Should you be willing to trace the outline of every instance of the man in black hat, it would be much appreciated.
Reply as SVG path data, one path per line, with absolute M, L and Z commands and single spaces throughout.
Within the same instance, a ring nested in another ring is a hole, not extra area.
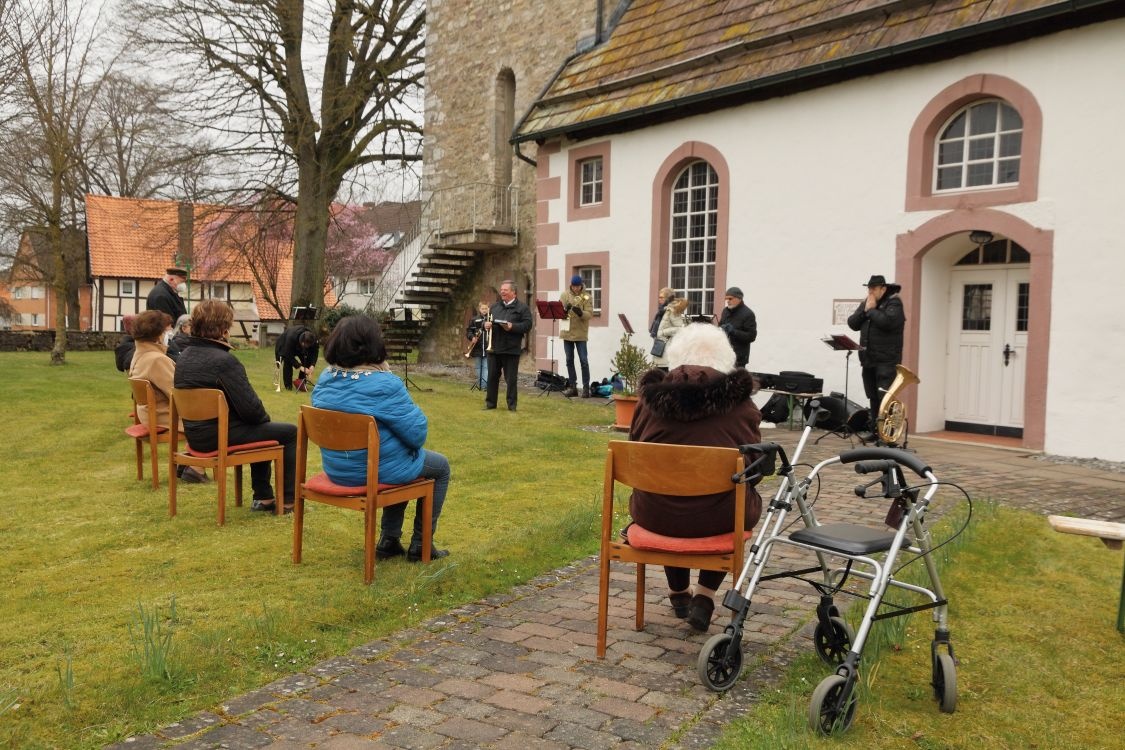
M 729 287 L 724 294 L 725 307 L 718 322 L 719 327 L 725 332 L 736 355 L 735 368 L 743 368 L 748 364 L 750 345 L 757 337 L 756 317 L 753 311 L 743 302 L 744 298 L 742 290 L 737 287 Z
M 146 301 L 146 310 L 161 310 L 171 317 L 172 321 L 176 321 L 187 312 L 185 303 L 181 295 L 186 291 L 187 271 L 177 268 L 168 268 L 162 278 L 156 282 L 152 290 L 148 293 Z
M 868 292 L 867 297 L 848 318 L 848 325 L 852 330 L 860 332 L 860 344 L 863 348 L 859 352 L 864 388 L 870 403 L 869 428 L 870 434 L 860 434 L 861 439 L 866 441 L 873 438 L 876 430 L 876 422 L 884 391 L 891 385 L 896 375 L 896 366 L 901 362 L 905 319 L 903 306 L 898 294 L 901 288 L 899 284 L 888 284 L 883 275 L 872 275 L 866 285 Z

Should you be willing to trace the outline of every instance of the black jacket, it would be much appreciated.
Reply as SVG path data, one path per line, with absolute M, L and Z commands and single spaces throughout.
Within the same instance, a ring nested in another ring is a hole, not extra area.
M 297 325 L 287 329 L 280 335 L 275 344 L 275 357 L 283 362 L 287 362 L 294 368 L 314 366 L 318 360 L 319 354 L 319 342 L 315 343 L 310 349 L 301 348 L 299 341 L 302 334 L 306 332 L 313 333 L 310 329 L 302 325 Z
M 520 355 L 522 351 L 522 340 L 525 333 L 529 332 L 532 326 L 532 318 L 528 307 L 518 299 L 514 299 L 508 307 L 502 301 L 498 301 L 491 306 L 490 311 L 493 317 L 494 324 L 492 328 L 492 354 Z M 496 321 L 507 321 L 513 324 L 512 330 L 508 331 L 503 326 L 496 324 Z
M 215 388 L 223 391 L 228 403 L 230 424 L 262 424 L 270 421 L 270 417 L 250 383 L 244 366 L 229 350 L 228 345 L 209 339 L 191 337 L 191 346 L 184 350 L 176 365 L 174 384 L 175 388 Z M 213 450 L 217 435 L 217 423 L 213 421 L 185 421 L 185 434 L 190 445 L 202 450 Z
M 756 317 L 752 310 L 743 302 L 733 308 L 724 308 L 719 321 L 719 325 L 726 333 L 736 356 L 736 367 L 743 367 L 748 363 L 750 344 L 755 341 L 757 336 Z
M 874 308 L 868 311 L 864 309 L 866 300 L 862 301 L 848 319 L 848 325 L 852 330 L 860 332 L 860 344 L 863 348 L 859 353 L 859 359 L 862 366 L 866 367 L 884 364 L 899 364 L 902 358 L 903 334 L 905 319 L 903 304 L 897 293 L 901 287 L 897 285 L 888 285 L 886 293 Z
M 485 338 L 484 334 L 483 325 L 486 319 L 485 316 L 477 315 L 471 320 L 466 329 L 465 336 L 468 341 L 472 341 L 476 336 L 477 340 L 468 349 L 465 356 L 474 357 L 482 357 Z
M 174 324 L 181 315 L 186 314 L 186 307 L 182 298 L 175 289 L 161 278 L 149 293 L 146 300 L 146 309 L 163 311 L 170 315 Z

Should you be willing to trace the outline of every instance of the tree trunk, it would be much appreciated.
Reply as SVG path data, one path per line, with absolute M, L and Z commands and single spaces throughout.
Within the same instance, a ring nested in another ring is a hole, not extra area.
M 303 160 L 299 172 L 299 185 L 294 227 L 293 280 L 291 306 L 312 306 L 322 310 L 324 304 L 325 264 L 325 253 L 331 196 L 325 185 L 322 171 L 314 159 Z
M 66 312 L 67 308 L 67 259 L 63 249 L 61 226 L 61 213 L 63 189 L 62 184 L 62 168 L 53 168 L 52 207 L 53 214 L 49 223 L 49 244 L 54 262 L 53 292 L 55 299 L 55 340 L 50 356 L 50 365 L 64 365 L 67 342 Z M 52 155 L 53 167 L 58 160 Z

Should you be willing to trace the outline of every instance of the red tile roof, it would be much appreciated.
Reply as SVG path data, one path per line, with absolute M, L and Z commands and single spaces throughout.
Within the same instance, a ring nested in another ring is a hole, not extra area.
M 178 249 L 180 203 L 171 201 L 86 195 L 86 212 L 91 272 L 94 277 L 153 279 L 163 276 L 165 269 L 175 264 Z M 193 204 L 192 259 L 192 281 L 248 283 L 252 285 L 257 313 L 262 320 L 279 320 L 279 315 L 268 302 L 262 286 L 274 286 L 272 277 L 276 274 L 277 297 L 281 310 L 288 311 L 291 303 L 292 269 L 292 243 L 287 239 L 272 240 L 256 261 L 238 248 L 239 238 L 258 231 L 257 220 L 240 221 L 252 212 L 210 204 Z M 328 306 L 336 303 L 334 295 L 326 290 Z

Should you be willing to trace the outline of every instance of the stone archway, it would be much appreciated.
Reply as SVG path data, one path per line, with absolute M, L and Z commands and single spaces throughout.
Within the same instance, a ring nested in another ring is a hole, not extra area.
M 896 239 L 896 281 L 902 285 L 907 318 L 903 363 L 918 373 L 923 311 L 923 258 L 941 241 L 954 235 L 983 230 L 1012 239 L 1027 250 L 1031 256 L 1030 269 L 1031 297 L 1029 307 L 1023 444 L 1026 448 L 1039 449 L 1044 448 L 1052 288 L 1053 231 L 1040 229 L 1010 214 L 995 209 L 957 209 L 931 219 L 914 230 L 898 235 Z M 903 398 L 912 417 L 917 420 L 917 392 L 907 391 Z

